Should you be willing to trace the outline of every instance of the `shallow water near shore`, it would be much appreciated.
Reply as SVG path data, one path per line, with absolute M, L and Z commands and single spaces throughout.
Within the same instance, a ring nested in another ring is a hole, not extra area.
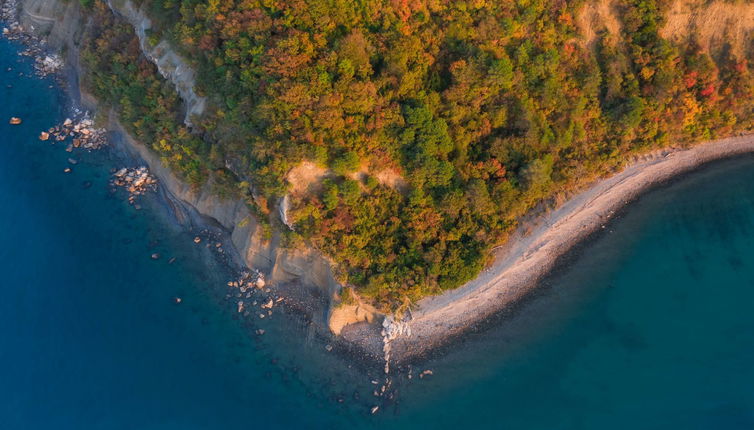
M 511 315 L 412 370 L 415 379 L 398 378 L 398 405 L 385 405 L 376 416 L 369 416 L 371 378 L 325 351 L 303 322 L 276 315 L 264 325 L 268 332 L 260 341 L 237 316 L 221 290 L 232 274 L 171 221 L 154 195 L 141 199 L 141 212 L 128 205 L 123 194 L 108 192 L 109 170 L 120 161 L 108 151 L 67 154 L 63 145 L 37 141 L 38 132 L 64 120 L 67 101 L 51 80 L 32 77 L 31 59 L 17 57 L 18 46 L 0 38 L 0 137 L 0 384 L 0 429 L 156 428 L 161 429 L 264 428 L 460 428 L 567 429 L 642 428 L 753 428 L 754 418 L 754 311 L 754 158 L 747 157 L 710 166 L 643 197 L 602 235 L 583 247 L 571 261 Z M 62 173 L 70 156 L 79 160 L 70 174 Z M 429 367 L 435 374 L 419 380 L 415 375 Z M 23 125 L 9 126 L 9 117 L 21 116 Z
M 650 192 L 629 206 L 627 212 L 591 241 L 578 247 L 553 276 L 509 316 L 452 348 L 448 354 L 430 363 L 438 376 L 425 386 L 404 389 L 401 422 L 406 428 L 423 423 L 443 427 L 538 429 L 653 429 L 680 428 L 691 429 L 754 429 L 754 314 L 751 307 L 754 302 L 754 156 L 744 156 L 737 159 L 717 162 Z
M 158 428 L 163 429 L 220 428 L 242 425 L 278 428 L 333 427 L 368 411 L 367 406 L 349 409 L 333 405 L 324 414 L 321 409 L 348 388 L 347 396 L 369 382 L 366 376 L 355 380 L 345 362 L 323 350 L 324 344 L 307 335 L 307 326 L 294 317 L 284 318 L 279 311 L 252 327 L 238 317 L 233 304 L 225 299 L 226 283 L 235 277 L 226 266 L 215 260 L 206 246 L 193 244 L 193 234 L 175 225 L 155 193 L 139 198 L 142 211 L 128 205 L 124 191 L 109 192 L 110 169 L 123 161 L 115 150 L 65 152 L 65 144 L 38 141 L 39 132 L 65 120 L 68 101 L 52 80 L 33 77 L 32 59 L 18 56 L 19 45 L 0 39 L 0 131 L 0 273 L 4 274 L 0 286 L 0 429 Z M 251 331 L 257 326 L 266 328 L 265 336 L 256 338 Z M 22 125 L 8 125 L 10 116 L 22 117 Z M 77 159 L 78 164 L 70 165 L 67 158 Z

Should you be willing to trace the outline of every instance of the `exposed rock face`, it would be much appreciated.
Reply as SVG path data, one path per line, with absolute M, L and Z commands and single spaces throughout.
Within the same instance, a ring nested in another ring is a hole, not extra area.
M 175 52 L 166 40 L 160 40 L 156 45 L 152 46 L 146 33 L 152 28 L 152 23 L 145 13 L 129 0 L 107 0 L 107 4 L 114 12 L 128 21 L 133 27 L 140 41 L 142 51 L 157 67 L 162 76 L 174 84 L 176 90 L 186 105 L 186 112 L 184 121 L 187 125 L 191 125 L 191 117 L 199 116 L 204 112 L 206 99 L 197 95 L 194 89 L 195 83 L 195 73 L 188 63 Z
M 182 182 L 167 168 L 162 164 L 158 156 L 146 147 L 130 138 L 111 113 L 110 129 L 118 132 L 125 137 L 126 149 L 145 161 L 150 171 L 159 181 L 162 189 L 178 202 L 193 207 L 200 213 L 215 220 L 231 233 L 233 245 L 248 266 L 266 273 L 267 282 L 283 284 L 296 281 L 292 288 L 300 292 L 301 288 L 311 292 L 311 296 L 324 298 L 323 303 L 329 304 L 340 287 L 333 275 L 330 262 L 314 249 L 288 249 L 280 247 L 281 237 L 276 231 L 269 239 L 243 201 L 222 199 L 212 192 L 210 183 L 197 190 Z M 66 53 L 65 61 L 72 71 L 69 77 L 75 88 L 78 81 L 77 71 L 81 70 L 78 55 L 78 46 L 86 24 L 83 20 L 79 1 L 51 0 L 22 0 L 20 20 L 24 27 L 46 38 L 49 48 Z M 147 57 L 154 61 L 161 73 L 174 84 L 187 107 L 186 122 L 191 116 L 201 114 L 204 109 L 205 100 L 193 91 L 195 75 L 186 62 L 170 49 L 167 42 L 162 41 L 155 46 L 150 46 L 146 36 L 151 23 L 144 13 L 136 8 L 130 0 L 109 0 L 110 7 L 133 25 Z M 328 313 L 323 310 L 314 314 L 321 317 L 322 326 L 327 326 L 324 315 Z M 96 104 L 96 100 L 86 100 L 92 104 Z
M 361 322 L 373 323 L 378 313 L 375 309 L 368 305 L 360 303 L 353 305 L 341 305 L 332 309 L 328 320 L 329 329 L 336 335 L 340 335 L 345 326 Z
M 128 141 L 128 147 L 147 163 L 151 171 L 159 180 L 162 187 L 171 193 L 173 197 L 195 208 L 198 212 L 215 220 L 230 232 L 233 245 L 248 266 L 268 274 L 267 281 L 277 283 L 298 282 L 303 287 L 317 290 L 315 295 L 330 298 L 338 291 L 339 285 L 334 278 L 329 261 L 312 249 L 289 249 L 280 247 L 280 235 L 275 231 L 268 240 L 263 230 L 243 201 L 222 199 L 212 192 L 210 183 L 198 190 L 181 181 L 166 167 L 161 162 L 158 155 L 129 137 L 113 117 L 109 128 L 121 131 Z

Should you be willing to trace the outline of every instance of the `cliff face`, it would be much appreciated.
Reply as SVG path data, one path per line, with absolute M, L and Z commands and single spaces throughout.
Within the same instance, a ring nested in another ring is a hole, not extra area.
M 209 185 L 197 190 L 184 183 L 163 165 L 159 157 L 146 146 L 135 141 L 124 132 L 129 151 L 146 162 L 170 197 L 191 206 L 203 215 L 212 218 L 229 231 L 235 248 L 248 266 L 264 272 L 269 280 L 284 292 L 288 290 L 292 296 L 317 298 L 328 307 L 340 287 L 333 275 L 329 261 L 314 249 L 287 249 L 280 246 L 280 235 L 274 232 L 271 238 L 266 238 L 260 226 L 243 201 L 222 199 L 212 192 Z M 78 1 L 48 0 L 21 0 L 20 21 L 24 27 L 46 37 L 50 48 L 61 51 L 72 70 L 70 78 L 76 86 L 80 68 L 78 47 L 87 24 Z M 199 115 L 204 111 L 205 100 L 194 92 L 194 73 L 185 61 L 163 39 L 153 46 L 148 42 L 149 19 L 129 1 L 112 0 L 108 2 L 112 10 L 133 25 L 146 56 L 155 63 L 162 75 L 174 84 L 186 107 L 186 122 L 194 115 Z M 327 308 L 313 314 L 322 326 L 327 326 Z M 116 120 L 112 120 L 111 126 L 123 132 Z
M 149 40 L 148 33 L 152 27 L 152 22 L 144 12 L 136 7 L 130 0 L 108 0 L 107 3 L 113 12 L 125 19 L 133 26 L 135 32 L 139 39 L 143 54 L 154 63 L 163 77 L 172 82 L 177 92 L 184 102 L 186 108 L 185 123 L 190 126 L 192 117 L 201 115 L 204 111 L 206 99 L 197 95 L 194 89 L 195 75 L 189 64 L 174 51 L 166 40 L 161 40 L 153 46 Z

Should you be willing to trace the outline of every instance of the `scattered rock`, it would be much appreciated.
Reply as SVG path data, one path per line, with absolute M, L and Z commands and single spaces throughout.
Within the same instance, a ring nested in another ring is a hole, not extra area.
M 64 66 L 63 60 L 57 55 L 47 55 L 43 57 L 35 57 L 35 70 L 39 76 L 45 76 L 56 73 Z
M 373 406 L 371 409 L 371 414 L 373 415 L 377 413 L 379 409 L 379 406 Z
M 156 260 L 160 258 L 160 254 L 158 253 L 153 253 L 151 256 L 152 259 L 155 260 Z
M 89 150 L 94 150 L 99 149 L 107 143 L 106 138 L 106 130 L 101 128 L 95 128 L 92 120 L 85 114 L 77 123 L 69 118 L 61 125 L 56 126 L 40 133 L 40 140 L 44 141 L 49 140 L 53 142 L 61 142 L 71 137 L 73 142 L 67 146 L 66 151 L 72 152 L 73 148 L 83 148 Z
M 9 121 L 9 124 L 12 125 L 20 125 L 22 122 L 23 121 L 19 118 L 17 117 L 11 117 Z
M 194 239 L 194 243 L 198 244 L 201 243 L 201 238 L 198 236 L 197 235 Z
M 72 171 L 72 169 L 70 168 L 65 168 L 64 171 L 64 173 L 71 173 Z
M 182 303 L 182 298 L 179 297 L 175 297 L 175 303 L 179 304 Z
M 126 188 L 129 193 L 129 203 L 134 204 L 137 196 L 144 194 L 149 191 L 155 190 L 158 182 L 150 175 L 149 170 L 145 167 L 140 167 L 138 168 L 129 168 L 121 169 L 114 174 L 114 178 L 111 182 L 112 185 L 120 187 Z

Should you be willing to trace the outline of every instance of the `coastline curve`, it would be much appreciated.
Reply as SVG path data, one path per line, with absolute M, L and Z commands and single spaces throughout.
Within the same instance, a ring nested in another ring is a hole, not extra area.
M 754 135 L 749 134 L 695 144 L 689 148 L 659 150 L 651 153 L 612 176 L 599 180 L 569 199 L 556 209 L 537 219 L 534 228 L 519 228 L 509 240 L 509 245 L 495 255 L 494 263 L 485 269 L 478 277 L 455 290 L 421 300 L 413 311 L 411 323 L 412 336 L 396 339 L 393 344 L 393 357 L 398 361 L 407 362 L 448 343 L 449 339 L 457 338 L 478 323 L 518 302 L 534 289 L 540 280 L 553 270 L 561 257 L 592 234 L 604 227 L 614 214 L 638 197 L 664 182 L 714 161 L 754 152 Z

